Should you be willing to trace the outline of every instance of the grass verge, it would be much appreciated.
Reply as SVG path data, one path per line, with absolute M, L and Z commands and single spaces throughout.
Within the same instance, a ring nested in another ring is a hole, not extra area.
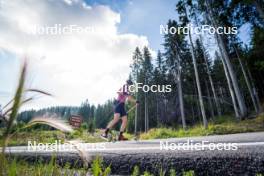
M 179 137 L 203 136 L 211 135 L 228 134 L 240 133 L 251 132 L 255 132 L 264 131 L 264 116 L 263 114 L 253 119 L 249 119 L 238 122 L 231 118 L 223 118 L 215 119 L 217 120 L 213 123 L 209 123 L 208 128 L 209 129 L 204 129 L 203 126 L 199 125 L 194 126 L 186 130 L 181 129 L 163 128 L 155 128 L 150 130 L 146 133 L 142 133 L 140 136 L 140 139 L 157 139 Z M 228 119 L 224 121 L 221 120 L 224 119 Z
M 92 161 L 88 168 L 85 167 L 77 169 L 73 167 L 68 163 L 63 166 L 58 165 L 56 162 L 56 157 L 52 157 L 52 159 L 48 162 L 44 162 L 40 161 L 35 163 L 28 163 L 24 161 L 13 159 L 7 159 L 1 155 L 0 158 L 1 163 L 0 172 L 1 175 L 10 176 L 17 176 L 15 175 L 26 176 L 30 175 L 37 176 L 47 175 L 58 176 L 64 175 L 71 176 L 85 176 L 89 175 L 98 176 L 107 176 L 111 174 L 111 166 L 105 166 L 101 157 L 96 157 L 96 159 Z M 157 175 L 147 171 L 140 171 L 139 167 L 135 166 L 131 174 L 133 176 L 152 176 Z M 178 174 L 185 176 L 194 176 L 195 174 L 193 170 L 188 171 L 184 171 L 176 172 L 173 168 L 166 172 L 168 172 L 170 176 L 175 176 Z M 161 176 L 165 175 L 166 171 L 161 170 L 158 175 Z

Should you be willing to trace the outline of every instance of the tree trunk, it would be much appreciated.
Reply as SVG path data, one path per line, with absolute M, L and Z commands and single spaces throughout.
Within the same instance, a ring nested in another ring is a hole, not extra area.
M 240 116 L 237 106 L 234 92 L 233 91 L 232 85 L 231 82 L 227 68 L 225 61 L 223 58 L 223 55 L 221 51 L 220 52 L 221 56 L 221 60 L 223 65 L 224 70 L 228 85 L 229 90 L 231 97 L 233 105 L 233 106 L 235 113 L 236 118 L 240 120 Z
M 203 54 L 204 52 L 204 58 L 205 62 L 208 75 L 210 84 L 213 94 L 214 99 L 216 106 L 218 116 L 221 116 L 222 115 L 221 108 L 219 103 L 218 98 L 215 91 L 215 88 L 212 78 L 209 67 L 206 56 L 205 55 L 205 49 L 202 42 L 201 42 L 202 44 Z M 203 41 L 202 40 L 200 35 L 200 40 Z
M 186 123 L 185 116 L 184 105 L 182 89 L 181 71 L 181 58 L 179 53 L 180 51 L 180 49 L 177 42 L 176 43 L 176 47 L 174 52 L 176 57 L 177 64 L 175 61 L 174 66 L 175 67 L 173 71 L 175 81 L 177 85 L 178 93 L 179 102 L 181 118 L 182 122 L 182 126 L 185 131 L 186 127 Z
M 134 135 L 137 136 L 137 127 L 138 113 L 138 106 L 136 106 L 135 111 L 135 124 L 134 129 L 135 127 L 134 131 Z M 137 72 L 136 77 L 137 83 L 138 81 L 138 69 Z M 136 98 L 138 101 L 138 92 L 136 92 Z
M 221 96 L 220 100 L 220 104 L 222 104 L 222 110 L 223 114 L 225 111 L 225 107 L 223 103 L 225 102 L 223 101 L 224 99 L 223 91 L 221 85 L 219 88 L 220 98 Z
M 147 94 L 148 93 L 144 92 L 144 102 L 145 116 L 145 134 L 147 131 Z M 146 77 L 145 79 L 145 85 L 146 83 Z
M 146 112 L 147 116 L 146 120 L 147 118 L 147 126 L 146 124 L 147 128 L 147 132 L 149 129 L 149 114 L 148 101 L 148 95 L 147 98 L 147 106 L 146 110 L 147 114 Z M 147 93 L 146 93 L 147 95 L 149 94 Z
M 255 97 L 259 111 L 259 113 L 263 112 L 263 111 L 259 98 L 258 93 L 256 89 L 255 84 L 250 71 L 249 70 L 247 64 L 246 65 L 247 73 L 248 73 L 250 81 L 252 84 L 253 89 L 253 93 Z
M 258 106 L 256 100 L 254 96 L 253 89 L 252 91 L 251 85 L 250 83 L 247 75 L 243 64 L 241 60 L 240 56 L 237 50 L 236 46 L 233 46 L 238 59 L 240 64 L 240 66 L 242 70 L 243 75 L 245 79 L 246 84 L 248 88 L 250 95 L 250 96 L 252 100 L 255 111 L 257 114 L 259 111 Z
M 210 84 L 213 94 L 214 100 L 216 107 L 218 116 L 221 116 L 222 115 L 221 108 L 220 104 L 219 103 L 218 98 L 216 94 L 215 88 L 212 78 L 209 67 L 208 61 L 206 55 L 206 50 L 203 43 L 202 35 L 200 33 L 199 35 L 199 39 L 201 43 L 203 53 L 203 57 L 206 65 L 206 68 L 209 79 Z M 195 13 L 195 21 L 197 26 L 198 26 L 198 22 L 196 12 Z
M 194 124 L 195 123 L 194 110 L 194 105 L 192 101 L 191 105 L 192 103 L 192 123 Z
M 138 113 L 138 108 L 136 105 L 135 112 L 135 122 L 134 131 L 134 135 L 137 136 L 137 119 L 138 115 L 137 117 Z
M 196 95 L 192 97 L 195 98 L 195 105 L 197 113 L 199 120 L 198 118 L 200 124 L 201 122 L 202 124 L 202 119 L 200 117 L 202 116 L 201 111 L 199 104 L 199 99 L 197 98 L 198 96 L 197 97 L 198 93 L 196 83 L 195 78 L 193 81 L 194 91 L 194 95 Z
M 222 38 L 218 35 L 220 44 L 220 49 L 222 49 L 223 57 L 225 58 L 223 58 L 227 67 L 231 80 L 233 84 L 234 91 L 237 99 L 240 110 L 241 116 L 244 117 L 247 115 L 247 111 L 244 99 L 238 86 L 237 78 L 236 77 L 232 66 L 230 61 L 226 50 L 225 50 Z
M 210 91 L 209 90 L 207 81 L 205 81 L 206 88 L 208 99 L 210 110 L 211 116 L 214 120 L 215 117 L 214 114 L 214 110 L 211 99 Z
M 157 120 L 156 125 L 157 123 L 156 127 L 160 126 L 159 125 L 159 95 L 158 94 L 160 93 L 157 93 L 156 96 L 156 122 Z
M 177 67 L 178 73 L 177 73 L 175 69 L 174 71 L 174 75 L 175 73 L 174 77 L 176 78 L 177 84 L 178 94 L 179 102 L 181 117 L 182 122 L 182 126 L 185 131 L 186 127 L 186 123 L 185 118 L 184 105 L 183 101 L 182 86 L 181 73 L 181 69 L 179 63 Z M 180 61 L 180 56 L 177 55 L 177 56 Z
M 264 13 L 260 5 L 257 1 L 258 0 L 254 0 L 253 3 L 256 8 L 257 12 L 258 12 L 260 17 L 264 20 Z
M 220 50 L 222 54 L 222 56 L 227 66 L 228 72 L 229 72 L 232 83 L 237 100 L 239 107 L 241 116 L 244 117 L 247 115 L 247 110 L 244 99 L 239 88 L 237 79 L 236 77 L 231 63 L 225 46 L 224 43 L 222 36 L 216 33 L 215 34 L 216 38 L 219 45 Z M 209 10 L 209 19 L 211 20 L 212 24 L 216 29 L 218 26 L 213 16 L 213 13 L 211 8 L 208 2 L 208 0 L 205 0 L 206 4 Z
M 203 124 L 205 128 L 208 128 L 208 123 L 206 117 L 204 106 L 204 102 L 203 102 L 201 90 L 199 77 L 198 72 L 196 60 L 194 53 L 194 46 L 192 40 L 191 34 L 189 30 L 189 35 L 188 33 L 190 43 L 191 45 L 191 51 L 192 57 L 194 68 L 196 81 L 198 93 L 199 100 L 200 106 L 201 111 L 203 120 Z
M 164 120 L 163 118 L 164 122 L 167 122 L 167 113 L 168 109 L 167 104 L 167 100 L 165 97 L 164 101 L 165 99 L 164 104 L 164 111 L 165 109 L 164 114 Z
M 145 127 L 145 134 L 147 131 L 147 112 L 146 111 L 147 107 L 146 102 L 147 104 L 146 99 L 146 93 L 144 93 L 144 113 Z

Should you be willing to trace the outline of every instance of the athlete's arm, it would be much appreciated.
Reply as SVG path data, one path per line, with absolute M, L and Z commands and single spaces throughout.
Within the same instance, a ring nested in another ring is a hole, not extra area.
M 134 96 L 129 95 L 128 97 L 128 101 L 133 102 L 131 103 L 139 104 L 139 101 L 134 98 L 132 97 Z

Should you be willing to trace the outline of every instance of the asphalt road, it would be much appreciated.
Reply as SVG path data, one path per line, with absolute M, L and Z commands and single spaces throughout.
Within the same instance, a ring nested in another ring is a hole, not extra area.
M 250 133 L 224 135 L 220 135 L 201 137 L 179 138 L 162 139 L 138 141 L 110 142 L 91 144 L 82 144 L 75 142 L 74 147 L 68 148 L 64 145 L 52 146 L 47 146 L 44 148 L 40 145 L 34 148 L 26 146 L 12 147 L 7 148 L 6 152 L 13 156 L 20 157 L 29 161 L 33 161 L 37 160 L 41 157 L 48 160 L 56 149 L 57 161 L 62 164 L 66 162 L 75 163 L 77 167 L 83 163 L 79 156 L 90 162 L 95 156 L 102 156 L 105 164 L 107 165 L 111 164 L 112 172 L 114 174 L 129 175 L 135 165 L 139 166 L 141 171 L 147 170 L 157 174 L 162 167 L 163 171 L 174 169 L 180 172 L 184 170 L 194 170 L 197 175 L 255 175 L 259 173 L 264 173 L 264 132 Z M 81 151 L 75 149 L 77 144 Z

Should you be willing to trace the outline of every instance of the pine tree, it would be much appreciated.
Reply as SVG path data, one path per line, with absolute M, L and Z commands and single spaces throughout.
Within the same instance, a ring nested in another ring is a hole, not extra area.
M 90 117 L 90 105 L 88 99 L 86 100 L 82 103 L 78 113 L 80 115 L 84 118 L 84 121 L 88 122 Z
M 186 122 L 185 117 L 184 106 L 182 88 L 182 75 L 181 77 L 182 69 L 181 65 L 182 61 L 182 56 L 181 52 L 183 51 L 181 47 L 185 44 L 183 38 L 185 37 L 182 35 L 178 35 L 177 33 L 173 34 L 171 33 L 167 33 L 169 34 L 165 34 L 164 38 L 165 42 L 164 44 L 165 54 L 164 52 L 165 57 L 166 57 L 169 75 L 172 75 L 174 82 L 177 86 L 178 94 L 177 99 L 175 99 L 179 101 L 180 117 L 181 115 L 183 129 L 186 129 Z M 168 24 L 168 28 L 175 27 L 176 29 L 178 25 L 176 21 L 172 20 L 169 20 L 167 26 Z M 176 109 L 178 108 L 177 106 Z
M 151 61 L 151 55 L 148 48 L 146 47 L 144 47 L 143 51 L 142 74 L 143 72 L 144 85 L 146 85 L 150 86 L 152 81 L 152 71 L 153 67 Z M 145 120 L 145 132 L 147 132 L 149 128 L 149 97 L 151 93 L 152 92 L 144 92 L 144 102 Z
M 158 52 L 155 64 L 157 66 L 154 68 L 153 79 L 153 84 L 158 85 L 166 85 L 167 81 L 166 68 L 166 64 L 164 58 L 159 50 Z M 156 103 L 154 107 L 156 108 L 154 108 L 156 119 L 156 126 L 162 125 L 161 124 L 161 117 L 164 116 L 164 110 L 162 101 L 163 102 L 164 102 L 166 96 L 164 92 L 156 92 L 155 95 L 155 99 Z
M 191 55 L 192 57 L 194 69 L 196 81 L 197 88 L 198 90 L 198 95 L 200 106 L 201 111 L 203 120 L 203 124 L 206 129 L 208 126 L 208 124 L 205 111 L 204 102 L 202 96 L 201 86 L 200 82 L 200 78 L 198 72 L 197 63 L 197 59 L 195 55 L 194 46 L 191 32 L 192 31 L 188 30 L 188 37 L 190 44 Z M 184 0 L 180 0 L 177 5 L 177 10 L 180 15 L 181 15 L 180 18 L 183 24 L 183 26 L 189 25 L 190 24 L 189 15 L 188 15 L 186 7 L 187 5 Z
M 230 61 L 229 54 L 228 54 L 226 46 L 224 42 L 223 36 L 217 33 L 215 33 L 215 37 L 218 44 L 221 55 L 222 56 L 224 60 L 224 64 L 226 64 L 227 68 L 226 72 L 227 71 L 229 73 L 231 81 L 229 82 L 231 83 L 233 88 L 234 88 L 235 97 L 237 100 L 238 105 L 240 114 L 239 113 L 239 117 L 245 117 L 247 114 L 247 110 L 244 99 L 242 95 L 241 91 L 239 88 L 238 81 L 236 76 L 232 65 Z M 208 9 L 207 13 L 206 11 L 207 16 L 213 27 L 217 28 L 220 25 L 215 17 L 213 9 L 211 3 L 207 0 L 205 0 L 206 5 Z
M 142 56 L 140 49 L 137 46 L 133 54 L 133 59 L 132 57 L 133 62 L 131 66 L 130 65 L 131 69 L 131 74 L 130 74 L 132 79 L 134 83 L 138 83 L 139 81 L 139 72 L 141 67 L 140 64 L 141 64 L 143 59 Z M 138 129 L 138 124 L 139 112 L 138 105 L 135 110 L 135 114 L 134 127 L 134 131 L 136 137 Z M 139 98 L 139 94 L 137 91 L 135 94 L 136 99 L 140 101 Z

